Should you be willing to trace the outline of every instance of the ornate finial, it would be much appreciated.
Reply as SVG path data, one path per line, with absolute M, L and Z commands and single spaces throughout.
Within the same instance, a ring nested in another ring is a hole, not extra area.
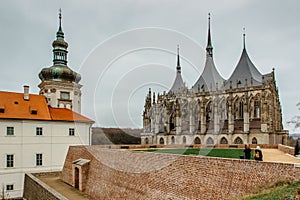
M 177 67 L 176 68 L 178 73 L 181 73 L 180 60 L 179 49 L 179 45 L 177 45 Z
M 62 30 L 62 11 L 63 10 L 59 9 L 59 26 L 58 31 L 56 35 L 57 37 L 57 39 L 62 40 L 64 39 L 64 34 Z
M 211 17 L 210 19 L 211 14 L 209 12 L 208 14 L 208 26 L 210 29 L 210 21 Z
M 211 40 L 210 25 L 210 18 L 211 14 L 209 12 L 208 17 L 209 15 L 208 20 L 208 38 L 206 50 L 207 56 L 212 57 L 213 53 L 213 49 Z
M 60 7 L 59 12 L 59 28 L 61 31 L 62 19 L 62 13 L 61 15 L 62 11 Z
M 245 26 L 243 29 L 243 46 L 245 50 L 245 44 L 246 46 L 245 41 L 245 36 L 246 38 L 245 30 Z

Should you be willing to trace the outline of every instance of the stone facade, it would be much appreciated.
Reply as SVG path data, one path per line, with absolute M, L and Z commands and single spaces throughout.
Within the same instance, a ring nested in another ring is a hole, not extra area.
M 104 149 L 100 146 L 76 146 L 70 147 L 66 159 L 62 173 L 62 180 L 70 185 L 74 185 L 74 166 L 77 160 L 84 159 L 90 161 L 82 175 L 77 175 L 80 183 L 80 176 L 84 181 L 83 192 L 96 199 L 193 199 L 233 199 L 251 193 L 255 188 L 263 185 L 267 182 L 273 182 L 287 180 L 292 182 L 296 181 L 300 181 L 300 168 L 293 164 L 282 163 L 260 162 L 249 160 L 229 159 L 198 156 L 190 156 L 141 152 L 134 152 L 126 150 L 116 149 Z
M 245 39 L 244 33 L 244 47 L 239 61 L 234 71 L 229 79 L 225 80 L 219 73 L 214 63 L 210 30 L 209 25 L 208 34 L 208 41 L 206 51 L 206 60 L 203 72 L 192 88 L 186 87 L 181 77 L 180 55 L 178 50 L 177 67 L 176 66 L 177 73 L 174 83 L 170 90 L 157 95 L 149 89 L 149 93 L 146 97 L 143 115 L 143 133 L 141 133 L 141 144 L 244 144 L 248 143 L 253 144 L 277 144 L 284 143 L 288 132 L 283 130 L 281 107 L 276 82 L 274 69 L 269 73 L 265 74 L 261 74 L 251 61 L 246 50 Z

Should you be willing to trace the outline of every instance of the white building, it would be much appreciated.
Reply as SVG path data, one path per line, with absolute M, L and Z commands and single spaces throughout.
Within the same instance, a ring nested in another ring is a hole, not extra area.
M 24 173 L 29 172 L 40 172 L 57 171 L 62 169 L 69 145 L 87 145 L 91 144 L 91 127 L 94 122 L 80 114 L 81 102 L 80 79 L 80 75 L 70 69 L 67 65 L 67 44 L 64 40 L 61 25 L 61 13 L 60 15 L 60 23 L 57 38 L 53 43 L 54 52 L 53 66 L 43 69 L 39 76 L 43 82 L 39 86 L 41 90 L 39 95 L 33 94 L 29 94 L 29 86 L 24 86 L 24 92 L 20 93 L 0 91 L 0 194 L 0 199 L 2 198 L 4 189 L 4 198 L 9 198 L 22 197 L 24 177 Z

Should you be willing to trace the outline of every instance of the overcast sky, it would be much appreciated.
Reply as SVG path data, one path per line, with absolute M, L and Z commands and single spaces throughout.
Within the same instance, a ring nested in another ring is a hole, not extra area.
M 67 1 L 59 0 L 46 1 L 34 0 L 21 1 L 17 0 L 1 1 L 0 14 L 0 47 L 1 69 L 0 90 L 21 92 L 24 84 L 30 85 L 31 94 L 39 91 L 37 86 L 40 82 L 38 75 L 42 68 L 52 66 L 52 45 L 58 26 L 58 9 L 62 8 L 63 22 L 63 30 L 65 34 L 65 39 L 69 44 L 68 64 L 75 71 L 79 72 L 82 76 L 82 113 L 95 120 L 97 126 L 142 127 L 142 114 L 145 97 L 150 86 L 156 92 L 162 92 L 170 88 L 175 77 L 176 57 L 176 46 L 180 45 L 181 62 L 183 78 L 189 88 L 195 83 L 203 69 L 205 60 L 205 49 L 207 37 L 207 14 L 211 12 L 211 30 L 215 64 L 221 75 L 226 79 L 231 75 L 238 61 L 242 51 L 242 36 L 244 26 L 246 30 L 246 45 L 248 53 L 253 62 L 262 74 L 269 73 L 274 68 L 282 106 L 284 124 L 294 116 L 300 114 L 295 104 L 300 101 L 299 83 L 300 65 L 300 23 L 300 0 L 246 0 L 206 1 L 192 0 L 188 1 L 176 0 L 151 0 L 146 1 L 130 0 L 71 0 Z

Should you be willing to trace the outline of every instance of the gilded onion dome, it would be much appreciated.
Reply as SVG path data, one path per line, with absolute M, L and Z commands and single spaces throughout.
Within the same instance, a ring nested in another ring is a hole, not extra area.
M 43 81 L 48 80 L 59 81 L 70 82 L 74 82 L 78 83 L 81 79 L 81 76 L 77 73 L 70 69 L 67 65 L 67 58 L 68 50 L 67 52 L 68 44 L 64 39 L 64 34 L 62 30 L 62 20 L 61 11 L 59 14 L 59 26 L 58 30 L 56 34 L 56 40 L 54 40 L 52 44 L 53 50 L 53 66 L 46 68 L 42 69 L 42 70 L 39 74 L 39 78 Z

